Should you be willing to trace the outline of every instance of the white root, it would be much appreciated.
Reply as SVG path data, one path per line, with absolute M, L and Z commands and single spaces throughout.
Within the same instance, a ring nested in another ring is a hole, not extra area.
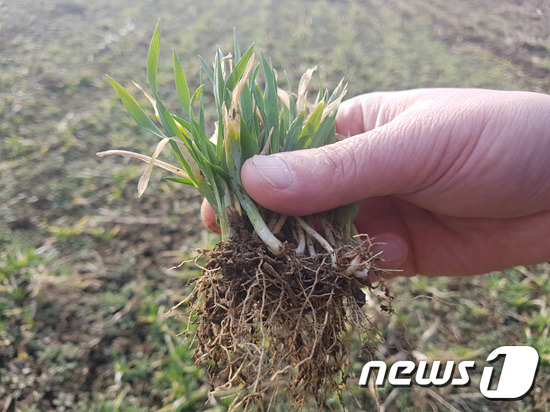
M 318 232 L 305 222 L 303 218 L 296 216 L 295 219 L 298 224 L 306 233 L 319 242 L 322 247 L 331 255 L 332 266 L 336 268 L 336 255 L 332 246 L 328 242 L 328 241 L 321 236 Z
M 308 234 L 320 243 L 322 247 L 330 253 L 334 252 L 333 247 L 316 231 L 311 226 L 307 224 L 303 218 L 296 216 L 295 219 L 299 226 Z
M 367 261 L 362 261 L 360 256 L 358 255 L 351 261 L 345 272 L 346 275 L 354 274 L 356 278 L 364 278 L 368 276 L 370 267 L 370 263 Z
M 268 223 L 267 221 L 267 225 L 268 227 L 273 233 L 273 228 L 274 228 L 278 220 L 278 216 L 275 214 L 273 214 L 270 218 Z
M 280 215 L 272 231 L 275 235 L 276 234 L 280 232 L 283 226 L 286 221 L 287 217 L 286 215 Z
M 296 254 L 304 254 L 306 246 L 306 242 L 304 233 L 301 227 L 297 226 L 292 228 L 293 234 L 295 239 L 297 239 L 298 243 L 296 250 L 295 249 Z
M 313 243 L 313 239 L 311 237 L 307 237 L 306 239 L 307 249 L 308 247 L 308 252 L 311 257 L 317 256 L 317 254 Z
M 331 226 L 326 217 L 322 216 L 320 218 L 321 225 L 328 242 L 332 245 L 336 246 L 337 244 L 335 240 Z
M 346 275 L 350 275 L 357 271 L 361 269 L 362 263 L 360 259 L 360 258 L 359 254 L 358 256 L 354 257 L 352 261 L 351 261 L 349 265 L 346 269 L 345 273 Z
M 366 268 L 362 270 L 356 271 L 354 274 L 354 276 L 360 279 L 366 278 L 369 274 L 369 269 L 370 265 L 367 264 L 367 268 Z

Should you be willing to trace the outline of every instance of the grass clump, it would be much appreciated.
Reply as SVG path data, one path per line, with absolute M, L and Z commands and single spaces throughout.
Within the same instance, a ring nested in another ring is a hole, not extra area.
M 139 196 L 145 192 L 154 164 L 177 175 L 166 179 L 179 183 L 195 186 L 208 201 L 215 212 L 221 229 L 222 240 L 214 250 L 204 252 L 209 258 L 201 276 L 193 279 L 194 289 L 186 299 L 190 321 L 187 331 L 197 342 L 196 361 L 209 365 L 212 393 L 236 393 L 232 408 L 276 401 L 279 394 L 289 397 L 291 402 L 300 405 L 314 399 L 320 404 L 335 394 L 340 396 L 350 373 L 349 334 L 352 330 L 360 336 L 367 358 L 374 357 L 374 343 L 378 337 L 362 307 L 366 301 L 362 286 L 373 288 L 366 275 L 378 273 L 369 242 L 359 237 L 353 224 L 358 205 L 352 204 L 312 216 L 294 217 L 276 214 L 257 205 L 243 189 L 239 174 L 243 162 L 252 156 L 319 147 L 336 141 L 334 122 L 338 107 L 346 92 L 342 81 L 332 93 L 320 91 L 313 103 L 308 101 L 307 88 L 315 69 L 307 70 L 301 79 L 296 94 L 278 88 L 277 74 L 262 52 L 258 58 L 252 45 L 242 54 L 235 36 L 233 53 L 227 55 L 217 50 L 212 67 L 201 58 L 201 72 L 212 84 L 218 119 L 213 136 L 207 133 L 203 86 L 191 93 L 182 66 L 174 52 L 174 72 L 176 89 L 183 113 L 182 117 L 171 114 L 158 96 L 157 69 L 160 46 L 160 30 L 158 24 L 152 39 L 147 62 L 148 81 L 153 94 L 144 93 L 153 106 L 163 131 L 149 118 L 134 98 L 115 80 L 109 79 L 128 111 L 139 125 L 161 139 L 151 157 L 131 152 L 114 150 L 98 153 L 99 156 L 117 154 L 138 158 L 148 164 L 138 185 Z M 159 160 L 158 156 L 166 145 L 170 146 L 179 163 L 175 166 Z M 378 285 L 385 298 L 384 310 L 391 310 L 391 296 L 381 281 Z

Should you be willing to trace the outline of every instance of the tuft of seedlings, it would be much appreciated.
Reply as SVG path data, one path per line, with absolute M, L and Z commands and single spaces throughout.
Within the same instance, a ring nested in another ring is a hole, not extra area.
M 253 44 L 242 54 L 235 34 L 233 53 L 227 55 L 217 50 L 212 67 L 200 58 L 202 73 L 212 84 L 218 119 L 213 137 L 207 133 L 202 85 L 191 93 L 182 67 L 174 51 L 174 77 L 183 117 L 171 114 L 159 98 L 157 86 L 157 68 L 160 46 L 160 28 L 157 24 L 150 46 L 147 62 L 147 75 L 152 94 L 148 94 L 138 85 L 152 105 L 163 130 L 151 120 L 133 97 L 115 80 L 108 78 L 137 125 L 161 138 L 151 156 L 120 150 L 101 151 L 98 156 L 117 154 L 142 160 L 148 164 L 138 184 L 139 197 L 145 192 L 154 165 L 176 174 L 167 180 L 196 187 L 212 206 L 221 229 L 221 241 L 214 250 L 202 252 L 210 258 L 202 270 L 202 275 L 191 280 L 194 290 L 180 305 L 186 304 L 189 320 L 187 333 L 197 344 L 195 355 L 197 363 L 208 365 L 212 394 L 235 394 L 231 409 L 273 405 L 280 396 L 286 396 L 292 404 L 303 405 L 313 399 L 321 406 L 329 396 L 340 396 L 351 373 L 350 333 L 358 335 L 366 359 L 372 359 L 380 337 L 362 308 L 366 298 L 363 287 L 374 288 L 367 275 L 379 275 L 368 237 L 358 235 L 353 223 L 359 205 L 352 204 L 312 216 L 284 216 L 265 209 L 253 201 L 244 190 L 239 176 L 243 161 L 253 156 L 318 147 L 336 142 L 334 122 L 338 107 L 347 90 L 341 81 L 332 94 L 321 90 L 313 103 L 308 101 L 307 90 L 315 68 L 307 70 L 302 76 L 296 93 L 278 88 L 277 73 L 261 51 L 258 59 Z M 380 309 L 390 312 L 392 297 L 381 279 L 377 284 L 384 302 Z M 166 144 L 170 146 L 179 164 L 175 166 L 157 159 Z

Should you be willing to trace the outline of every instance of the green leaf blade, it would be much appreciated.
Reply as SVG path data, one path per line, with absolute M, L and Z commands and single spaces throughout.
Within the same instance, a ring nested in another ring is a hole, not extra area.
M 233 32 L 234 48 L 234 56 L 236 61 L 239 61 L 241 58 L 241 53 L 239 43 L 238 41 L 236 28 L 233 28 Z
M 284 145 L 284 151 L 291 151 L 297 149 L 297 140 L 302 130 L 304 118 L 304 114 L 300 112 L 296 117 L 290 126 L 286 135 Z
M 311 148 L 315 148 L 323 146 L 332 143 L 331 138 L 335 135 L 334 126 L 334 116 L 327 116 L 321 123 L 315 133 L 308 147 Z
M 201 68 L 206 74 L 211 83 L 214 84 L 214 72 L 208 65 L 204 59 L 200 56 L 199 55 L 199 59 L 201 64 Z
M 179 100 L 185 112 L 189 115 L 189 109 L 191 98 L 188 85 L 184 71 L 174 49 L 174 56 L 173 54 L 174 62 L 174 70 L 176 89 Z
M 125 88 L 109 76 L 107 76 L 114 89 L 129 113 L 139 126 L 144 129 L 161 138 L 166 138 L 165 134 L 153 123 L 143 110 L 139 104 Z
M 266 59 L 262 52 L 262 65 L 264 70 L 265 82 L 265 88 L 263 98 L 264 103 L 266 138 L 266 140 L 270 133 L 272 136 L 270 143 L 270 153 L 278 153 L 280 144 L 279 141 L 279 114 L 276 77 L 272 67 Z
M 194 186 L 194 184 L 192 180 L 183 178 L 165 177 L 162 179 L 173 182 L 187 185 Z
M 309 147 L 312 139 L 319 127 L 321 121 L 324 105 L 321 101 L 317 106 L 314 111 L 310 114 L 309 118 L 306 122 L 298 139 L 298 148 L 300 149 Z
M 192 98 L 191 99 L 191 103 L 189 104 L 192 104 L 201 96 L 204 86 L 205 85 L 201 85 L 194 93 Z
M 251 57 L 254 50 L 254 44 L 252 44 L 242 57 L 238 61 L 227 80 L 225 83 L 225 87 L 230 91 L 234 91 L 233 90 L 239 81 Z
M 155 95 L 157 94 L 157 73 L 158 63 L 160 51 L 160 19 L 159 19 L 152 38 L 150 45 L 147 61 L 147 70 L 148 80 L 151 87 Z

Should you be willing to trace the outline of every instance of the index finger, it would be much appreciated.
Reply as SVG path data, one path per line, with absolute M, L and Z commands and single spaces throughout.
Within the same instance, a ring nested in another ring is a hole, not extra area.
M 384 92 L 374 92 L 360 95 L 352 98 L 341 103 L 335 121 L 335 129 L 337 134 L 347 137 L 365 133 L 380 127 L 390 122 L 406 110 L 419 99 L 432 93 L 438 94 L 438 90 L 422 89 L 414 89 L 416 90 Z

